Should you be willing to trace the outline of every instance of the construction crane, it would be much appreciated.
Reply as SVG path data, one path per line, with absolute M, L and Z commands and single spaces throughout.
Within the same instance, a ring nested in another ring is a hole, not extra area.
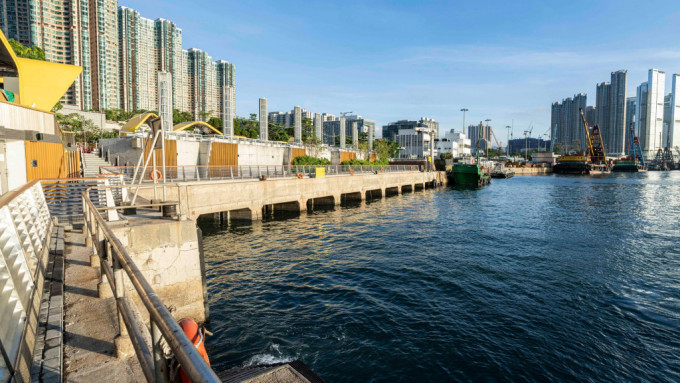
M 642 154 L 641 147 L 639 142 L 639 138 L 634 133 L 633 123 L 631 123 L 629 130 L 630 134 L 629 149 L 629 156 L 632 158 L 637 158 L 641 166 L 645 166 L 644 156 Z
M 582 108 L 578 108 L 580 113 L 585 131 L 586 139 L 586 147 L 591 156 L 591 162 L 596 163 L 602 164 L 606 163 L 606 156 L 602 141 L 602 137 L 600 133 L 599 126 L 595 125 L 592 130 L 592 134 L 591 134 Z
M 502 151 L 502 147 L 497 138 L 495 135 L 494 131 L 493 131 L 492 127 L 489 127 L 491 133 L 493 137 L 495 142 L 496 142 L 498 149 L 498 153 L 501 153 Z

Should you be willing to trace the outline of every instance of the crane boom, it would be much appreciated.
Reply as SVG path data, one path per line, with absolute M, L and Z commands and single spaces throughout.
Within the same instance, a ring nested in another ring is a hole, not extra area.
M 587 122 L 582 108 L 579 108 L 580 113 L 585 131 L 586 143 L 586 154 L 589 153 L 593 156 L 593 150 L 592 143 Z
M 495 134 L 492 127 L 489 127 L 492 135 L 497 145 L 499 153 L 502 152 L 502 147 L 497 138 L 495 135 Z

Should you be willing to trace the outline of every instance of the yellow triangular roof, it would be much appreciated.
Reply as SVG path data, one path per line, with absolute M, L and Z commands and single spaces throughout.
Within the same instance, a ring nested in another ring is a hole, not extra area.
M 19 81 L 19 89 L 18 96 L 20 105 L 29 107 L 49 112 L 65 93 L 82 71 L 82 67 L 78 66 L 21 58 L 17 57 L 14 53 L 3 33 L 0 30 L 0 42 L 2 45 L 2 61 L 8 61 L 12 61 L 17 70 Z M 3 64 L 10 64 L 12 63 L 6 62 Z
M 151 112 L 146 113 L 138 114 L 134 116 L 121 128 L 121 132 L 126 132 L 133 133 L 138 131 L 143 124 L 147 122 L 151 118 L 158 118 L 158 116 Z
M 218 130 L 206 122 L 202 121 L 190 121 L 179 123 L 173 127 L 173 131 L 176 132 L 185 130 L 195 126 L 201 128 L 201 131 L 205 134 L 216 134 L 221 135 L 222 133 Z

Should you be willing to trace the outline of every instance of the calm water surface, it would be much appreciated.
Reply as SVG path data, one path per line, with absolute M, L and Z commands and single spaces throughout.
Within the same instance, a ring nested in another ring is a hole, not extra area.
M 476 190 L 434 189 L 375 202 L 307 213 L 297 217 L 226 227 L 207 219 L 202 221 L 208 277 L 212 337 L 209 341 L 210 360 L 217 369 L 301 359 L 328 382 L 445 381 L 588 381 L 597 382 L 680 381 L 680 172 L 651 172 L 594 177 L 545 176 L 494 180 L 491 186 Z

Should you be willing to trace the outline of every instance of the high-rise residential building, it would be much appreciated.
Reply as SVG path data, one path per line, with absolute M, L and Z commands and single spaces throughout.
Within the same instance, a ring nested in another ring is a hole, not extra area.
M 491 127 L 480 122 L 478 125 L 468 125 L 468 132 L 467 136 L 471 141 L 471 146 L 473 154 L 475 154 L 479 151 L 487 154 L 489 148 L 491 148 Z
M 182 107 L 184 105 L 188 105 L 188 101 L 184 99 L 188 96 L 187 91 L 184 86 L 185 82 L 182 75 L 184 71 L 182 59 L 182 30 L 176 26 L 173 22 L 160 18 L 154 20 L 155 28 L 155 36 L 156 48 L 155 52 L 156 58 L 156 62 L 158 70 L 173 74 L 172 84 L 173 92 L 173 104 L 175 108 L 183 111 L 188 110 L 188 106 Z
M 143 109 L 156 111 L 158 107 L 157 82 L 159 72 L 168 72 L 172 77 L 172 104 L 175 109 L 191 112 L 196 119 L 222 115 L 225 88 L 230 88 L 230 101 L 234 101 L 234 66 L 225 61 L 212 62 L 210 56 L 198 49 L 182 50 L 182 30 L 170 21 L 163 19 L 151 20 L 143 17 L 136 11 L 127 7 L 118 7 L 117 0 L 4 0 L 0 6 L 0 27 L 8 38 L 13 38 L 25 45 L 35 45 L 43 49 L 48 61 L 81 66 L 84 70 L 62 99 L 62 103 L 77 106 L 84 110 L 121 109 L 130 111 Z
M 92 71 L 92 106 L 93 110 L 114 109 L 119 108 L 120 102 L 119 94 L 120 84 L 117 9 L 117 0 L 89 0 L 90 55 Z M 66 3 L 63 1 L 55 1 L 53 3 Z
M 270 112 L 268 115 L 269 122 L 277 124 L 281 124 L 287 127 L 295 126 L 296 122 L 296 117 L 295 108 L 289 112 L 284 113 L 280 112 Z M 313 120 L 315 114 L 303 108 L 300 108 L 300 118 Z
M 587 106 L 585 110 L 585 115 L 586 121 L 589 127 L 591 127 L 597 124 L 598 124 L 598 111 L 596 107 L 591 106 Z
M 53 0 L 4 0 L 0 6 L 0 27 L 8 39 L 14 39 L 28 46 L 35 45 L 44 50 L 47 61 L 81 66 L 83 70 L 80 76 L 63 96 L 62 103 L 79 107 L 86 110 L 94 108 L 93 95 L 93 85 L 99 86 L 100 82 L 92 79 L 108 79 L 106 73 L 100 76 L 99 72 L 102 67 L 106 69 L 108 62 L 100 63 L 99 45 L 97 41 L 108 41 L 98 37 L 92 40 L 90 36 L 108 33 L 115 37 L 117 33 L 114 17 L 113 31 L 109 30 L 111 21 L 108 13 L 98 11 L 109 9 L 111 1 L 107 0 L 96 2 L 92 0 L 71 1 Z M 95 23 L 89 22 L 93 14 L 102 17 Z M 117 58 L 118 52 L 114 52 L 112 59 Z M 115 87 L 117 78 L 113 80 Z M 96 94 L 102 93 L 97 89 Z
M 585 135 L 585 130 L 582 124 L 579 108 L 583 109 L 585 115 L 587 108 L 587 97 L 585 93 L 580 93 L 571 98 L 567 98 L 559 102 L 552 103 L 551 116 L 551 122 L 554 124 L 553 129 L 554 134 L 551 138 L 555 144 L 561 146 L 563 152 L 567 152 L 571 150 L 583 150 L 583 146 Z
M 268 118 L 269 122 L 274 124 L 281 125 L 285 125 L 286 121 L 286 114 L 288 113 L 282 113 L 277 111 L 275 112 L 269 112 L 268 114 Z
M 596 125 L 598 125 L 601 133 L 604 138 L 605 153 L 609 153 L 610 150 L 606 144 L 610 135 L 610 112 L 611 92 L 612 88 L 610 82 L 603 82 L 596 85 L 596 108 L 597 114 Z
M 353 123 L 357 123 L 357 129 L 359 133 L 367 133 L 372 132 L 373 136 L 375 133 L 375 121 L 363 118 L 361 115 L 348 115 L 344 117 L 346 122 L 345 134 L 348 138 L 353 135 Z M 323 143 L 331 146 L 335 145 L 336 136 L 337 138 L 340 133 L 340 125 L 338 119 L 330 119 L 322 123 L 323 129 L 324 142 Z
M 632 138 L 630 134 L 631 123 L 634 129 L 635 124 L 636 102 L 636 97 L 630 97 L 626 99 L 626 106 L 625 137 L 626 137 L 625 146 L 626 153 L 628 153 L 628 150 L 631 143 L 630 141 Z
M 156 54 L 157 40 L 156 27 L 155 21 L 141 17 L 137 11 L 121 6 L 118 10 L 118 19 L 120 58 L 120 104 L 121 108 L 128 111 L 145 110 L 158 111 L 157 98 L 157 74 L 159 67 Z
M 670 94 L 668 120 L 667 118 L 666 129 L 663 136 L 664 139 L 663 144 L 664 148 L 676 149 L 680 148 L 680 75 L 676 74 L 673 74 L 672 79 L 672 90 Z
M 570 134 L 572 138 L 572 142 L 578 140 L 581 150 L 585 150 L 585 144 L 586 140 L 585 129 L 583 126 L 583 122 L 580 113 L 581 108 L 585 112 L 587 105 L 587 97 L 585 93 L 580 93 L 575 95 L 573 99 L 573 107 L 572 111 L 573 115 L 571 119 Z
M 626 102 L 627 82 L 627 71 L 622 70 L 611 73 L 610 97 L 609 106 L 609 118 L 608 129 L 603 135 L 606 155 L 619 156 L 625 153 L 626 122 L 627 100 Z
M 562 143 L 559 139 L 561 132 L 561 120 L 562 106 L 563 108 L 562 102 L 558 101 L 551 105 L 551 140 L 560 142 L 560 144 Z
M 664 97 L 665 85 L 665 73 L 656 69 L 650 69 L 648 73 L 648 81 L 638 86 L 637 91 L 636 124 L 642 150 L 643 154 L 646 158 L 653 158 L 657 150 L 662 148 L 663 122 Z
M 323 122 L 330 121 L 335 121 L 339 120 L 339 118 L 332 114 L 326 113 L 322 113 L 321 117 Z
M 3 0 L 0 4 L 0 27 L 5 35 L 9 39 L 13 39 L 19 42 L 23 45 L 31 45 L 30 32 L 30 11 L 29 0 Z

